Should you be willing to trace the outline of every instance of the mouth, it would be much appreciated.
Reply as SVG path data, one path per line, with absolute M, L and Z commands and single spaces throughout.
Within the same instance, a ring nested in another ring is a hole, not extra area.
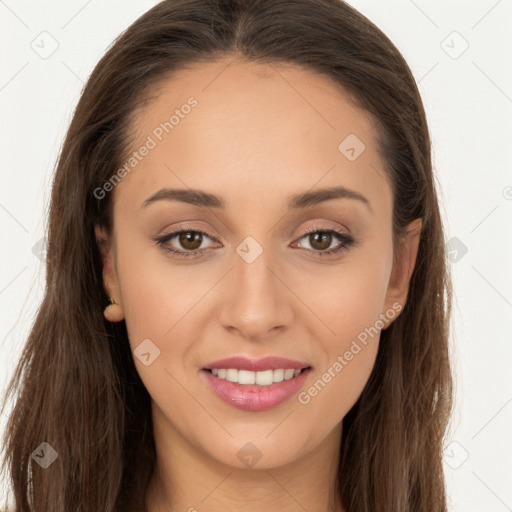
M 311 369 L 311 365 L 301 369 L 284 368 L 270 369 L 259 371 L 244 370 L 235 368 L 219 368 L 203 369 L 218 379 L 224 380 L 244 386 L 268 386 L 285 381 L 288 381 L 297 377 L 304 372 Z
M 310 366 L 302 368 L 278 368 L 255 371 L 236 368 L 224 368 L 220 367 L 204 368 L 199 372 L 206 382 L 207 388 L 212 392 L 214 396 L 230 406 L 246 411 L 264 411 L 278 406 L 287 401 L 304 387 L 307 378 L 314 369 Z

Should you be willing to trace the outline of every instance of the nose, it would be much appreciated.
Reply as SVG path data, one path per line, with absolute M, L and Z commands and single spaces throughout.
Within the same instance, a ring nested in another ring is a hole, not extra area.
M 292 301 L 293 295 L 279 266 L 273 258 L 270 250 L 264 249 L 253 262 L 250 258 L 246 258 L 243 252 L 235 254 L 233 258 L 233 268 L 225 284 L 227 292 L 226 299 L 223 303 L 220 318 L 221 323 L 225 329 L 253 341 L 263 340 L 273 336 L 289 328 L 294 316 Z M 249 250 L 255 250 L 253 245 Z

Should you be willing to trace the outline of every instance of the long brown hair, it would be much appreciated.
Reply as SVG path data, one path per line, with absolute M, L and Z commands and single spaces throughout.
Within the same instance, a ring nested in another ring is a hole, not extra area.
M 131 140 L 130 119 L 157 83 L 187 65 L 226 56 L 264 63 L 289 63 L 331 78 L 372 115 L 379 129 L 378 144 L 394 194 L 393 229 L 395 248 L 406 224 L 419 217 L 423 223 L 416 266 L 410 281 L 408 300 L 400 316 L 382 334 L 375 367 L 360 398 L 344 418 L 339 471 L 339 493 L 348 512 L 442 512 L 447 510 L 441 450 L 452 403 L 452 384 L 448 351 L 451 286 L 444 255 L 444 237 L 432 168 L 430 138 L 421 97 L 411 71 L 396 47 L 371 21 L 341 0 L 164 0 L 139 18 L 116 40 L 96 66 L 81 95 L 58 160 L 52 191 L 48 226 L 45 295 L 5 397 L 17 396 L 8 423 L 3 446 L 17 512 L 99 512 L 144 510 L 144 494 L 155 464 L 150 397 L 135 369 L 124 322 L 110 324 L 101 314 L 108 301 L 102 282 L 102 265 L 94 231 L 94 222 L 112 228 L 112 194 L 99 201 L 93 191 L 112 177 L 123 161 Z M 59 454 L 49 469 L 33 463 L 32 453 L 45 441 Z

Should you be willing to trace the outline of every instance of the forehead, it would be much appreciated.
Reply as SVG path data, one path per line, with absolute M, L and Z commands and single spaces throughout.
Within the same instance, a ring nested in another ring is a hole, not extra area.
M 327 77 L 287 64 L 268 64 L 243 62 L 227 58 L 212 62 L 197 64 L 173 73 L 150 91 L 150 101 L 137 112 L 131 127 L 134 135 L 129 151 L 136 152 L 145 145 L 151 148 L 130 170 L 115 191 L 138 204 L 159 187 L 166 186 L 188 187 L 247 196 L 265 193 L 261 198 L 272 196 L 269 186 L 282 194 L 287 189 L 291 193 L 318 186 L 342 185 L 359 190 L 375 188 L 377 202 L 390 200 L 382 190 L 386 183 L 382 162 L 377 152 L 374 118 L 355 104 L 347 93 Z

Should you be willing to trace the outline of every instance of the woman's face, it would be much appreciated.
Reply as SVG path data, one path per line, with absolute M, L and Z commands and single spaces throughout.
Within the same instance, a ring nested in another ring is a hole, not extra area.
M 393 263 L 392 226 L 393 196 L 376 145 L 376 133 L 370 116 L 356 107 L 327 78 L 289 66 L 242 63 L 225 59 L 180 71 L 158 88 L 156 97 L 138 113 L 133 127 L 134 136 L 121 180 L 113 189 L 114 227 L 110 245 L 104 253 L 104 279 L 111 296 L 122 307 L 137 370 L 153 401 L 154 430 L 167 439 L 180 439 L 183 444 L 212 459 L 231 466 L 268 468 L 284 465 L 328 445 L 330 450 L 340 439 L 342 419 L 360 396 L 374 366 L 381 328 L 390 324 L 405 303 L 408 280 L 415 261 L 418 235 L 408 237 L 404 259 Z M 213 362 L 233 356 L 249 360 L 218 363 Z M 303 372 L 287 381 L 291 370 L 303 368 Z M 293 361 L 258 361 L 271 356 Z M 321 192 L 336 186 L 338 192 Z

